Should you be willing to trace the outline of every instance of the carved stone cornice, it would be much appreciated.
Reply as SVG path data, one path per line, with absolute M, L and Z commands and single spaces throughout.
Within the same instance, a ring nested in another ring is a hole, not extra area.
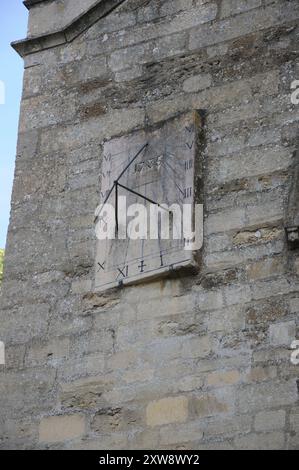
M 99 2 L 88 10 L 75 19 L 70 23 L 60 30 L 43 35 L 29 38 L 13 42 L 11 45 L 18 53 L 22 57 L 67 43 L 72 41 L 98 21 L 106 16 L 126 0 L 99 0 Z M 25 3 L 28 9 L 34 5 L 49 0 L 28 0 Z
M 26 7 L 28 9 L 29 9 L 40 3 L 45 3 L 51 1 L 55 1 L 53 0 L 24 0 L 23 3 Z

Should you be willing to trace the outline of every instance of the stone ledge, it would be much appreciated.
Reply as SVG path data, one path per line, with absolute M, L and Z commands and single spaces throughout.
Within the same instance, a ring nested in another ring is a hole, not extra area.
M 46 3 L 44 2 L 55 1 L 53 0 L 24 0 L 23 3 L 28 10 L 30 10 L 30 8 L 35 6 L 36 5 L 40 3 Z
M 58 46 L 72 41 L 98 21 L 106 16 L 126 0 L 100 0 L 97 4 L 75 19 L 64 28 L 58 31 L 40 36 L 25 39 L 13 42 L 11 45 L 22 58 L 30 54 Z M 27 8 L 46 0 L 27 0 L 25 4 Z

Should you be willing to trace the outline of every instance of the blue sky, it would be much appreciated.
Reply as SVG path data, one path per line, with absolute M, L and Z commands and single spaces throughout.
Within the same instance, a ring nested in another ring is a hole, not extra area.
M 0 8 L 0 81 L 4 82 L 5 86 L 5 104 L 0 104 L 0 248 L 4 248 L 5 244 L 10 208 L 10 202 L 16 150 L 18 121 L 22 85 L 23 71 L 23 61 L 11 47 L 10 43 L 14 40 L 26 37 L 28 12 L 21 0 L 2 0 Z

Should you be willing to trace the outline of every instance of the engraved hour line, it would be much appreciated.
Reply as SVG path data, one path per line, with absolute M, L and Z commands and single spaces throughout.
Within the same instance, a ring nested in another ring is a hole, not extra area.
M 119 171 L 120 168 L 125 166 L 128 162 L 127 158 L 126 160 L 121 162 L 119 165 L 115 166 L 112 167 L 113 172 L 116 173 L 114 172 Z
M 151 203 L 170 213 L 171 215 L 171 211 L 170 211 L 162 206 L 158 203 L 143 195 L 125 186 L 119 183 L 117 183 L 118 186 L 137 196 L 138 196 Z
M 165 152 L 167 156 L 174 158 L 176 157 L 176 155 L 167 150 L 167 146 L 165 146 Z
M 116 181 L 114 182 L 115 186 L 115 234 L 117 235 L 119 230 L 119 226 L 118 209 L 118 189 L 119 183 Z
M 179 175 L 167 161 L 163 162 L 162 163 L 162 164 L 166 170 L 167 172 L 167 168 L 165 168 L 165 165 L 173 172 L 175 177 L 179 177 Z
M 176 177 L 177 176 L 179 179 L 180 177 L 179 173 L 177 173 L 177 171 L 166 161 L 165 160 L 165 164 L 172 170 Z M 163 165 L 163 162 L 162 163 Z
M 176 182 L 171 175 L 170 177 L 174 183 L 177 188 L 184 197 L 184 193 L 183 191 Z M 169 172 L 163 163 L 162 164 L 164 167 L 167 173 L 169 174 Z
M 177 160 L 176 162 L 176 166 L 177 164 L 178 166 L 183 168 L 184 166 L 184 161 Z M 168 152 L 167 154 L 166 152 L 166 157 L 169 156 Z M 171 165 L 168 163 L 167 161 L 168 165 Z
M 149 143 L 147 141 L 137 153 L 132 160 L 128 163 L 124 169 L 118 177 L 116 181 L 120 181 L 119 180 L 127 170 L 138 157 L 143 151 L 144 149 L 148 147 Z
M 176 156 L 168 151 L 167 150 L 167 145 L 165 148 L 165 155 L 170 157 L 174 157 Z M 186 161 L 182 162 L 179 160 L 177 160 L 176 164 L 179 165 L 179 166 L 184 168 L 185 166 L 185 162 Z M 183 147 L 183 145 L 177 145 L 177 149 L 181 148 L 182 150 L 186 150 L 186 143 Z
M 165 157 L 169 157 L 176 158 L 176 154 L 175 156 L 174 154 L 169 152 L 166 147 L 165 153 Z M 177 145 L 176 147 L 176 151 L 179 148 L 183 150 L 186 150 L 186 145 Z M 175 165 L 184 166 L 184 163 L 179 160 L 177 160 Z M 167 161 L 166 158 L 165 160 Z
M 111 154 L 110 154 L 112 158 L 113 158 L 119 155 L 124 154 L 128 151 L 124 150 L 122 150 L 122 151 Z M 129 150 L 132 151 L 132 148 Z M 135 153 L 134 154 L 135 156 Z
M 122 166 L 127 165 L 130 161 L 131 163 L 130 156 L 131 155 L 128 155 L 125 160 L 126 161 L 123 161 L 117 165 L 115 167 L 113 164 L 113 171 L 119 170 L 118 169 Z M 123 151 L 112 155 L 112 157 L 120 155 L 124 155 L 126 153 Z M 134 154 L 135 156 L 135 153 Z
M 141 242 L 141 258 L 144 259 L 144 246 L 145 242 L 144 238 Z M 145 192 L 145 196 L 147 196 L 147 189 L 148 189 L 146 185 L 144 189 Z
M 148 142 L 147 143 L 142 146 L 142 147 L 137 153 L 134 157 L 126 166 L 124 170 L 123 170 L 115 181 L 113 185 L 110 189 L 107 196 L 104 201 L 101 209 L 95 220 L 96 223 L 102 211 L 109 198 L 112 193 L 114 188 L 115 188 L 115 182 L 118 182 L 119 180 L 130 166 L 137 158 L 148 145 L 149 145 Z

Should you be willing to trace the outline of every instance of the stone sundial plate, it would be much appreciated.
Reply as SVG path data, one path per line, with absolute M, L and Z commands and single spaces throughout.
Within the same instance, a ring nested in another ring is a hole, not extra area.
M 199 188 L 202 178 L 201 174 L 202 170 L 200 152 L 203 128 L 200 112 L 193 111 L 165 121 L 158 128 L 138 131 L 128 135 L 110 140 L 104 144 L 102 160 L 100 204 L 104 202 L 111 193 L 107 202 L 115 208 L 116 202 L 116 189 L 111 190 L 115 181 L 119 177 L 118 197 L 126 196 L 126 207 L 141 203 L 149 212 L 150 201 L 168 205 L 177 204 L 182 208 L 184 203 L 191 205 L 192 218 L 195 204 L 201 202 Z M 147 239 L 115 239 L 97 240 L 95 271 L 95 291 L 101 291 L 120 285 L 126 285 L 161 277 L 175 271 L 199 268 L 199 251 L 186 250 L 186 239 L 150 239 L 150 224 L 148 220 Z M 118 216 L 119 231 L 125 233 L 125 223 L 121 227 L 123 211 Z M 127 222 L 132 219 L 127 217 Z

